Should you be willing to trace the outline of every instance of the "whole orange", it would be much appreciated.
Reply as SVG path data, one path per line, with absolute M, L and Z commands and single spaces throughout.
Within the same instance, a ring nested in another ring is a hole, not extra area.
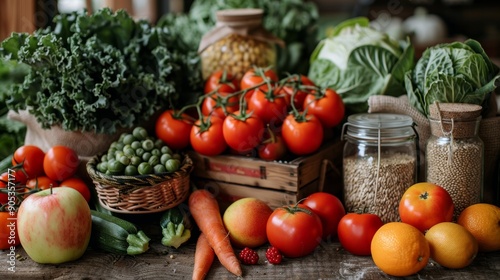
M 430 247 L 431 258 L 441 266 L 453 269 L 463 268 L 471 264 L 478 252 L 478 244 L 476 239 L 469 231 L 459 224 L 451 222 L 442 222 L 431 227 L 424 235 L 429 243 Z
M 256 198 L 246 197 L 237 200 L 231 204 L 229 206 L 224 212 L 223 217 L 223 221 L 229 235 L 232 245 L 242 248 L 247 247 L 254 248 L 262 245 L 267 242 L 267 236 L 266 229 L 267 221 L 273 210 L 263 201 Z
M 457 223 L 463 226 L 475 237 L 478 242 L 479 252 L 488 252 L 500 250 L 500 208 L 494 205 L 485 203 L 479 203 L 466 207 L 460 214 L 457 220 Z
M 403 277 L 411 275 L 416 273 L 423 269 L 428 263 L 430 255 L 430 247 L 423 233 L 414 226 L 400 222 L 389 222 L 382 226 L 374 235 L 371 244 L 371 249 L 372 259 L 379 269 L 390 275 Z

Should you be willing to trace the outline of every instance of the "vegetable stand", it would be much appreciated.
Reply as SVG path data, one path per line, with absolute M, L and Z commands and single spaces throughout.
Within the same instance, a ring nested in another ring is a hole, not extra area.
M 89 249 L 78 261 L 57 265 L 43 265 L 35 263 L 30 259 L 20 246 L 15 251 L 15 261 L 11 263 L 9 255 L 10 251 L 2 251 L 0 258 L 0 274 L 3 279 L 191 279 L 196 239 L 194 238 L 178 249 L 171 249 L 160 244 L 161 234 L 158 229 L 149 229 L 147 233 L 152 238 L 149 251 L 137 256 L 122 256 Z M 370 257 L 355 256 L 342 249 L 338 241 L 323 243 L 311 254 L 299 259 L 284 259 L 280 265 L 271 265 L 264 261 L 264 257 L 266 246 L 260 247 L 258 251 L 260 258 L 258 265 L 242 265 L 244 279 L 384 279 L 398 279 L 382 273 L 375 265 Z M 480 253 L 472 264 L 465 269 L 453 270 L 443 268 L 431 261 L 421 272 L 405 279 L 498 279 L 500 275 L 500 252 L 493 253 Z M 237 277 L 227 271 L 216 259 L 206 279 L 237 279 Z

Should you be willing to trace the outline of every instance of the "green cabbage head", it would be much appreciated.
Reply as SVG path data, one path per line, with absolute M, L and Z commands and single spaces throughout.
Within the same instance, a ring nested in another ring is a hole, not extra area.
M 397 41 L 392 39 L 386 34 L 371 27 L 368 19 L 364 17 L 358 17 L 340 23 L 333 31 L 332 35 L 322 40 L 311 55 L 310 63 L 309 78 L 319 86 L 332 88 L 340 94 L 348 110 L 353 113 L 368 111 L 368 98 L 373 95 L 383 95 L 400 96 L 406 94 L 404 83 L 404 74 L 414 67 L 414 49 L 409 40 L 403 41 Z

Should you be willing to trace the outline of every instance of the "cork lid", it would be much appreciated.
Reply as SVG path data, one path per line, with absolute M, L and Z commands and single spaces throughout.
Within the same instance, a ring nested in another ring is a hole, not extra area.
M 430 117 L 433 119 L 445 119 L 468 120 L 474 120 L 478 118 L 481 114 L 482 106 L 474 104 L 462 103 L 434 103 L 429 106 Z
M 217 23 L 234 27 L 239 26 L 253 26 L 262 24 L 263 13 L 263 9 L 253 9 L 250 8 L 246 9 L 230 9 L 220 10 L 216 12 Z

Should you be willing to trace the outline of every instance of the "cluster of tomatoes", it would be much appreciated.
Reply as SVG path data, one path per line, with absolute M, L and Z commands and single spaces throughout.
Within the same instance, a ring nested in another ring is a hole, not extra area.
M 55 146 L 49 149 L 46 153 L 38 147 L 33 145 L 25 145 L 18 148 L 14 153 L 12 159 L 12 167 L 0 175 L 0 249 L 5 249 L 18 244 L 18 240 L 13 244 L 9 243 L 9 232 L 3 232 L 9 229 L 8 225 L 13 217 L 17 213 L 16 211 L 23 199 L 32 193 L 51 188 L 63 186 L 73 188 L 80 192 L 89 203 L 91 196 L 90 190 L 85 182 L 81 179 L 75 176 L 77 170 L 80 162 L 78 157 L 75 151 L 65 146 Z
M 177 110 L 167 110 L 156 120 L 156 136 L 175 149 L 183 149 L 190 145 L 198 153 L 209 156 L 215 156 L 229 150 L 236 154 L 253 154 L 263 159 L 274 160 L 282 158 L 289 152 L 298 156 L 310 154 L 318 150 L 323 142 L 325 129 L 330 129 L 340 124 L 344 118 L 345 108 L 341 97 L 332 89 L 323 89 L 317 86 L 305 75 L 290 75 L 280 80 L 274 70 L 265 68 L 252 68 L 246 72 L 239 81 L 230 73 L 216 70 L 206 81 L 203 94 L 196 103 Z M 189 108 L 196 108 L 196 114 L 189 114 Z

